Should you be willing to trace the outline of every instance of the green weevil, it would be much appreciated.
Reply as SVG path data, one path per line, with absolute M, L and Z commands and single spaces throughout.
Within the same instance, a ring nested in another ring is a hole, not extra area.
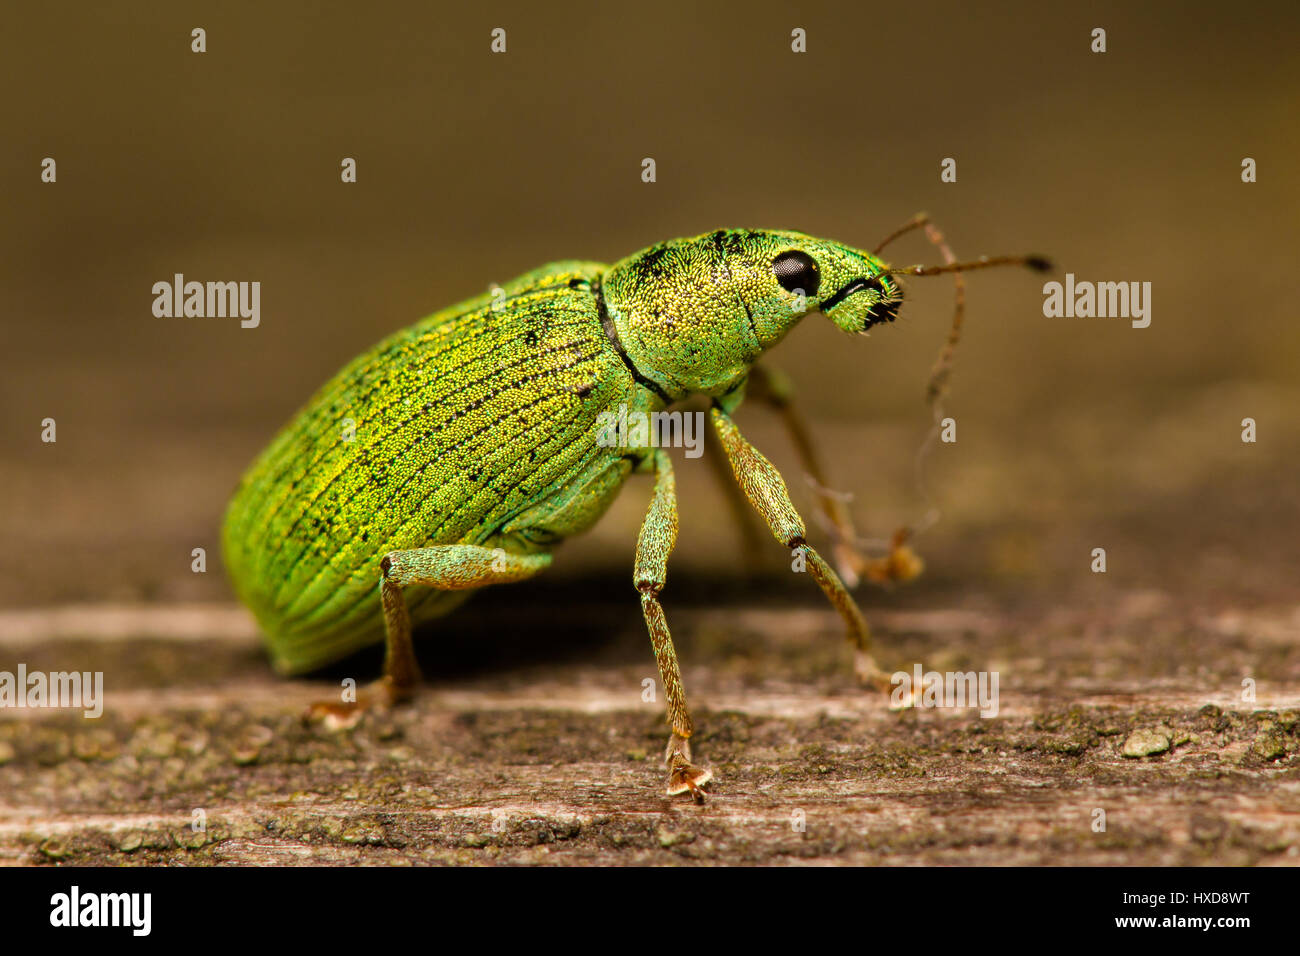
M 656 412 L 695 393 L 709 397 L 712 422 L 736 483 L 780 544 L 797 556 L 846 622 L 861 678 L 888 685 L 870 653 L 869 628 L 843 580 L 811 544 L 778 470 L 742 436 L 731 416 L 748 390 L 788 408 L 786 391 L 756 362 L 810 312 L 820 312 L 849 334 L 895 319 L 902 296 L 899 274 L 923 275 L 1008 263 L 1045 267 L 1040 259 L 1014 256 L 956 264 L 945 248 L 946 265 L 891 270 L 873 253 L 792 231 L 729 229 L 653 245 L 612 265 L 563 260 L 529 272 L 489 293 L 453 306 L 391 336 L 343 367 L 277 436 L 242 478 L 224 518 L 223 551 L 234 588 L 256 617 L 280 673 L 305 673 L 385 639 L 384 677 L 361 693 L 351 710 L 408 699 L 421 679 L 411 644 L 412 624 L 446 614 L 478 587 L 525 579 L 549 567 L 556 544 L 593 526 L 634 471 L 653 474 L 653 495 L 636 544 L 634 578 L 666 696 L 671 732 L 666 752 L 670 794 L 689 792 L 698 800 L 711 773 L 691 763 L 692 724 L 660 595 L 678 528 L 673 467 L 663 447 L 612 447 L 595 440 L 602 411 Z M 899 543 L 884 566 L 855 556 L 843 507 L 822 499 L 838 535 L 838 562 L 847 575 L 908 577 L 919 566 Z M 821 473 L 808 448 L 804 466 L 818 479 Z M 920 216 L 897 234 L 927 222 Z

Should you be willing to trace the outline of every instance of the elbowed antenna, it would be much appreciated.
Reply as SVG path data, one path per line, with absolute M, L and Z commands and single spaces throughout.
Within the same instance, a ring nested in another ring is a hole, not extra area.
M 887 269 L 884 274 L 889 275 L 905 275 L 926 276 L 957 272 L 963 272 L 1004 265 L 1022 265 L 1034 270 L 1042 272 L 1051 271 L 1054 267 L 1050 260 L 1042 256 L 1029 255 L 1025 256 L 983 256 L 976 260 L 965 262 L 957 262 L 931 266 L 921 265 Z
M 923 212 L 886 237 L 872 252 L 877 255 L 894 240 L 918 228 L 924 229 L 927 237 L 937 247 L 946 260 L 944 264 L 932 266 L 918 265 L 896 268 L 887 268 L 883 274 L 926 276 L 953 273 L 956 293 L 955 311 L 948 337 L 932 370 L 926 392 L 934 423 L 916 455 L 914 462 L 917 486 L 929 507 L 918 528 L 902 527 L 895 534 L 891 555 L 909 538 L 925 531 L 939 519 L 939 509 L 935 507 L 925 489 L 922 471 L 923 461 L 938 435 L 943 414 L 942 403 L 951 371 L 956 348 L 960 340 L 965 308 L 965 285 L 960 273 L 998 266 L 1024 266 L 1039 272 L 1053 271 L 1053 263 L 1042 255 L 1002 256 L 983 256 L 974 261 L 958 262 L 941 233 Z

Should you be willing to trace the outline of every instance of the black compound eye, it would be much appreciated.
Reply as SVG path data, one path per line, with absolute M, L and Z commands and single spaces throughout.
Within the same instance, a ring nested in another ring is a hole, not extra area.
M 789 250 L 778 255 L 773 261 L 772 267 L 780 285 L 787 291 L 794 292 L 800 289 L 805 296 L 816 295 L 821 279 L 818 265 L 812 257 L 799 250 Z

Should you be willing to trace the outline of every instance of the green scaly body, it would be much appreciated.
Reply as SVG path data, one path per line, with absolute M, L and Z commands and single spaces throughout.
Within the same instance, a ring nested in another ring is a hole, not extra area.
M 727 230 L 655 245 L 611 266 L 569 260 L 543 267 L 504 285 L 505 297 L 486 295 L 444 310 L 392 336 L 350 363 L 319 391 L 252 465 L 232 498 L 223 529 L 224 555 L 237 592 L 259 620 L 278 670 L 310 671 L 384 637 L 378 583 L 386 553 L 450 544 L 476 544 L 517 554 L 543 553 L 598 521 L 632 470 L 650 465 L 653 450 L 601 447 L 595 441 L 599 414 L 626 405 L 630 411 L 654 411 L 695 392 L 711 396 L 728 412 L 740 402 L 750 366 L 806 313 L 823 309 L 845 331 L 858 332 L 895 314 L 900 292 L 880 261 L 864 252 L 794 232 Z M 468 591 L 420 589 L 408 598 L 414 621 L 440 616 L 462 601 Z M 816 263 L 797 276 L 818 288 L 794 295 L 773 264 L 793 249 Z

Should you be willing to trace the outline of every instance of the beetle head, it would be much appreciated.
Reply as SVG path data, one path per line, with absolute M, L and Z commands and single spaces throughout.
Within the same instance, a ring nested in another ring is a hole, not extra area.
M 809 312 L 821 311 L 845 331 L 858 333 L 895 318 L 902 295 L 897 279 L 872 254 L 793 231 L 723 230 L 689 239 L 670 240 L 634 254 L 611 266 L 602 281 L 606 307 L 624 349 L 634 365 L 675 399 L 691 391 L 720 396 L 744 377 L 755 359 L 778 342 Z

